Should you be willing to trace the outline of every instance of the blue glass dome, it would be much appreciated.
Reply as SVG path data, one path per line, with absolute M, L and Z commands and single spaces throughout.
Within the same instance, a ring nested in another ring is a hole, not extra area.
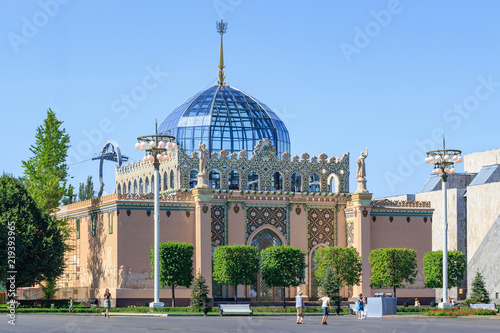
M 222 86 L 216 85 L 197 94 L 180 105 L 163 121 L 159 128 L 159 133 L 176 137 L 177 143 L 189 154 L 194 151 L 198 151 L 198 145 L 200 141 L 207 144 L 207 148 L 212 152 L 218 152 L 222 149 L 237 153 L 242 150 L 246 150 L 251 155 L 255 146 L 260 139 L 267 138 L 271 140 L 276 148 L 279 158 L 283 152 L 290 152 L 290 143 L 289 134 L 284 124 L 274 112 L 258 100 L 241 91 L 230 86 Z

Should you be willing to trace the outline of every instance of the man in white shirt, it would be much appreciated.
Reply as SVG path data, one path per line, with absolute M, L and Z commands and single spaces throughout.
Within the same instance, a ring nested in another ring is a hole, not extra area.
M 331 311 L 330 298 L 328 295 L 326 295 L 319 299 L 323 302 L 322 303 L 323 315 L 321 324 L 326 325 L 327 325 L 328 312 L 329 308 Z

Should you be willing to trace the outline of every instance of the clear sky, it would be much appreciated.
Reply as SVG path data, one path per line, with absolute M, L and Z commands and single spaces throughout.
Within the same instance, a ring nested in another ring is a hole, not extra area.
M 34 142 L 36 128 L 44 121 L 48 107 L 53 109 L 71 137 L 70 165 L 71 182 L 76 186 L 90 175 L 97 181 L 98 161 L 90 161 L 108 139 L 118 141 L 123 153 L 135 161 L 144 155 L 133 148 L 137 135 L 153 134 L 155 118 L 160 124 L 175 107 L 199 91 L 215 83 L 219 54 L 219 37 L 214 23 L 222 18 L 228 23 L 224 52 L 228 83 L 263 101 L 280 116 L 289 130 L 293 154 L 327 155 L 342 156 L 346 151 L 351 153 L 351 191 L 355 190 L 356 157 L 368 146 L 367 187 L 377 197 L 418 192 L 433 169 L 423 161 L 426 150 L 441 148 L 444 133 L 448 147 L 468 153 L 499 148 L 500 66 L 499 19 L 500 1 L 427 1 L 421 0 L 317 1 L 210 0 L 206 1 L 58 0 L 3 0 L 0 5 L 0 94 L 2 105 L 0 136 L 3 143 L 0 170 L 22 176 L 21 160 L 30 158 L 29 146 Z M 114 163 L 106 162 L 106 192 L 114 192 Z

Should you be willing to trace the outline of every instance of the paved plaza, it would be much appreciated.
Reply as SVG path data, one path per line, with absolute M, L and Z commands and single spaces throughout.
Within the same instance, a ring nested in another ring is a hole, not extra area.
M 246 317 L 242 316 L 224 317 L 178 316 L 163 317 L 143 316 L 113 316 L 109 319 L 96 315 L 52 315 L 20 314 L 17 318 L 16 326 L 9 325 L 5 317 L 0 323 L 0 332 L 89 332 L 93 333 L 104 332 L 139 332 L 154 331 L 177 332 L 257 333 L 272 332 L 368 332 L 388 332 L 392 333 L 401 332 L 437 332 L 441 333 L 450 332 L 500 332 L 500 320 L 483 318 L 426 318 L 404 317 L 377 319 L 370 318 L 363 321 L 357 320 L 355 316 L 346 315 L 338 317 L 331 315 L 327 325 L 320 325 L 321 316 L 306 316 L 306 325 L 296 325 L 294 316 L 284 316 Z

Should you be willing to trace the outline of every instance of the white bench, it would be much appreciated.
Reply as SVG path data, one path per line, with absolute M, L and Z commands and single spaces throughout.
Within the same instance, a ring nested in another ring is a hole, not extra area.
M 248 314 L 253 315 L 253 310 L 251 310 L 250 305 L 251 304 L 219 304 L 219 316 L 221 316 L 226 313 L 244 313 Z
M 357 307 L 355 303 L 353 304 L 354 303 L 349 303 L 348 305 L 349 313 L 352 314 L 356 314 L 357 312 Z

